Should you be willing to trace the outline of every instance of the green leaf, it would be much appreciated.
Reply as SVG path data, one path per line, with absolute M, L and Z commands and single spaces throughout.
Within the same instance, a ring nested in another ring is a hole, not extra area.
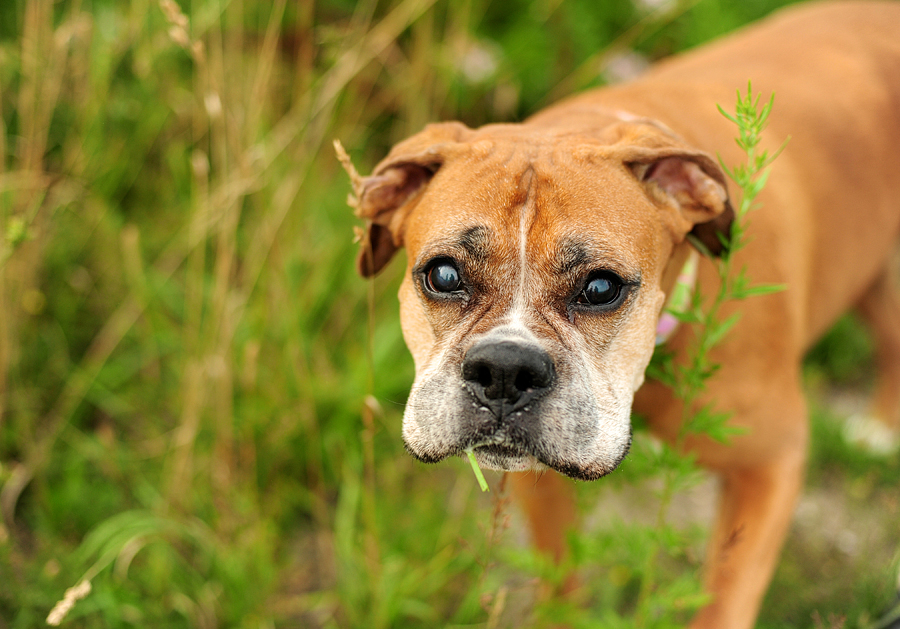
M 762 296 L 780 292 L 787 289 L 787 284 L 759 284 L 757 285 L 743 288 L 739 291 L 735 290 L 734 299 L 744 299 L 749 297 Z

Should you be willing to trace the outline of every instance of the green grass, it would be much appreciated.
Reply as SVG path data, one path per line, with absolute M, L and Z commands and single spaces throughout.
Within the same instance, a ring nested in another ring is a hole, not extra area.
M 331 138 L 340 138 L 362 170 L 368 170 L 392 144 L 429 120 L 459 118 L 470 124 L 522 118 L 554 94 L 600 83 L 604 51 L 614 44 L 655 59 L 761 16 L 778 2 L 728 3 L 709 0 L 649 14 L 627 2 L 347 1 L 293 2 L 199 1 L 184 5 L 185 18 L 159 2 L 9 0 L 0 7 L 0 511 L 0 627 L 39 627 L 67 589 L 90 577 L 93 590 L 69 612 L 71 627 L 330 627 L 539 626 L 567 617 L 576 626 L 591 626 L 609 610 L 633 610 L 640 585 L 630 568 L 642 551 L 640 538 L 614 518 L 573 539 L 575 557 L 591 584 L 582 607 L 549 602 L 533 610 L 534 576 L 560 577 L 528 548 L 497 474 L 487 473 L 493 491 L 482 496 L 464 460 L 423 467 L 403 451 L 398 428 L 413 366 L 400 336 L 395 297 L 403 260 L 396 261 L 371 285 L 355 276 L 349 185 L 331 150 Z M 799 526 L 792 537 L 760 626 L 814 626 L 813 614 L 846 613 L 848 628 L 889 601 L 891 554 L 855 558 L 820 549 Z M 897 462 L 872 462 L 841 444 L 834 419 L 817 412 L 811 483 L 896 518 Z M 814 389 L 836 378 L 865 385 L 870 350 L 840 349 L 853 332 L 836 336 L 813 370 Z M 703 531 L 686 522 L 692 544 L 664 558 L 657 571 L 673 593 L 698 568 Z M 578 489 L 585 515 L 614 494 L 648 489 L 628 471 Z M 479 49 L 495 62 L 487 77 L 467 76 L 454 60 Z M 625 508 L 617 518 L 641 518 Z

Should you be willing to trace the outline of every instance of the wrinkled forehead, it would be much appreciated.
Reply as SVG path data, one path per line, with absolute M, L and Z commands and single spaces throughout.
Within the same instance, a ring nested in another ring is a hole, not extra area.
M 409 219 L 405 239 L 410 255 L 410 264 L 439 255 L 456 255 L 474 260 L 515 259 L 527 248 L 530 262 L 548 266 L 548 270 L 564 273 L 582 265 L 602 260 L 612 269 L 627 275 L 638 275 L 660 249 L 663 230 L 656 210 L 626 166 L 612 158 L 600 158 L 563 146 L 541 146 L 522 142 L 509 145 L 492 144 L 489 150 L 471 151 L 446 162 L 432 180 Z

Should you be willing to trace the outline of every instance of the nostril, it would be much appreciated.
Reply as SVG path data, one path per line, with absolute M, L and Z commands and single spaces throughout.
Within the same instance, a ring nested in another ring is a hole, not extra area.
M 490 368 L 486 364 L 482 364 L 478 366 L 476 372 L 476 376 L 475 380 L 480 385 L 486 389 L 491 385 L 493 380 Z
M 527 391 L 533 388 L 534 384 L 534 379 L 530 371 L 523 369 L 517 373 L 514 382 L 514 386 L 516 390 L 523 392 Z

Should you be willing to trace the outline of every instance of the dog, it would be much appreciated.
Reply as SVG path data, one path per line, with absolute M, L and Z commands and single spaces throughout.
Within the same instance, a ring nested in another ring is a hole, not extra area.
M 473 130 L 457 122 L 433 124 L 397 145 L 357 187 L 357 213 L 367 222 L 357 267 L 363 276 L 374 276 L 402 246 L 409 256 L 399 295 L 402 330 L 417 370 L 403 418 L 402 438 L 413 457 L 432 463 L 473 449 L 481 466 L 510 472 L 537 547 L 561 561 L 565 554 L 564 536 L 575 520 L 570 478 L 592 481 L 613 471 L 630 449 L 632 411 L 646 417 L 652 433 L 675 444 L 685 412 L 668 387 L 645 377 L 667 300 L 695 250 L 714 257 L 728 248 L 734 191 L 719 163 L 740 164 L 745 158 L 733 141 L 737 129 L 718 112 L 749 79 L 758 93 L 778 95 L 766 134 L 773 148 L 790 135 L 749 222 L 748 245 L 735 253 L 735 268 L 745 267 L 754 282 L 784 284 L 786 290 L 727 306 L 723 317 L 740 308 L 742 319 L 712 354 L 720 366 L 700 401 L 734 413 L 730 424 L 744 431 L 726 444 L 693 434 L 682 446 L 721 478 L 720 506 L 707 550 L 704 581 L 712 601 L 693 618 L 692 628 L 736 629 L 752 627 L 770 580 L 802 486 L 809 430 L 801 377 L 802 356 L 842 313 L 856 308 L 875 334 L 880 375 L 870 414 L 885 435 L 900 434 L 900 303 L 890 262 L 900 234 L 900 2 L 859 2 L 804 5 L 788 9 L 719 41 L 659 63 L 634 81 L 573 96 L 517 124 L 493 124 Z M 693 288 L 708 297 L 719 284 L 712 264 L 701 255 Z M 678 357 L 692 341 L 691 327 L 682 325 L 663 343 Z

